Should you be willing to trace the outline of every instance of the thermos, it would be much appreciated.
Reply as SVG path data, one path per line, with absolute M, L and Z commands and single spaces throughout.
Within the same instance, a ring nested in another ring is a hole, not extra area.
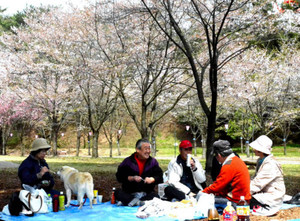
M 58 212 L 59 208 L 59 198 L 57 194 L 53 196 L 53 204 L 52 202 L 53 206 L 53 212 Z

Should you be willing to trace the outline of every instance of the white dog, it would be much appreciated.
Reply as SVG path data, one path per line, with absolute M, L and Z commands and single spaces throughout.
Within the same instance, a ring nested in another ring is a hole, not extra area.
M 77 195 L 77 199 L 79 207 L 79 209 L 81 209 L 83 205 L 83 198 L 85 194 L 86 194 L 89 199 L 90 203 L 90 207 L 92 208 L 92 201 L 94 196 L 93 192 L 94 186 L 93 182 L 93 178 L 91 174 L 87 172 L 80 172 L 76 169 L 68 166 L 63 166 L 57 173 L 60 177 L 63 182 L 64 182 L 64 186 L 66 191 L 67 201 L 66 207 L 70 207 L 71 198 L 71 194 L 72 192 Z

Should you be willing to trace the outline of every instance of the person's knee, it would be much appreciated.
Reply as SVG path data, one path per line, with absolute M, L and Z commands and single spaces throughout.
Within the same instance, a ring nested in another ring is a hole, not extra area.
M 174 191 L 174 187 L 172 186 L 167 186 L 164 190 L 165 195 L 168 196 L 173 195 Z

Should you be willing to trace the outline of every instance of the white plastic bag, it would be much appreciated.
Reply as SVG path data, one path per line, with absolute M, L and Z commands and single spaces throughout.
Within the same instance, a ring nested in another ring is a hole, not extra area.
M 208 212 L 209 208 L 213 207 L 214 205 L 215 200 L 215 196 L 212 194 L 208 194 L 201 192 L 199 192 L 196 197 L 197 201 L 195 215 L 203 217 L 208 217 Z

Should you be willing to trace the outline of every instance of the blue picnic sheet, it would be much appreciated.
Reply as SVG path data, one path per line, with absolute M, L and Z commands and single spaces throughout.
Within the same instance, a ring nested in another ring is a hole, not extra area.
M 93 209 L 90 208 L 89 204 L 88 199 L 81 210 L 74 206 L 70 206 L 63 211 L 46 213 L 47 214 L 36 214 L 32 217 L 28 217 L 23 215 L 17 216 L 9 216 L 4 214 L 0 211 L 0 220 L 11 221 L 25 220 L 44 221 L 52 220 L 59 221 L 78 221 L 89 220 L 87 221 L 98 220 L 113 221 L 120 220 L 118 221 L 125 220 L 140 220 L 138 221 L 144 220 L 135 216 L 135 212 L 136 213 L 139 207 L 137 206 L 133 207 L 113 205 L 109 202 L 93 205 Z M 152 220 L 158 221 L 160 220 L 169 221 L 173 221 L 177 219 L 171 217 L 165 216 L 161 217 L 149 217 L 145 220 L 153 221 Z M 206 217 L 204 217 L 194 217 L 198 219 Z M 75 201 L 71 203 L 78 203 Z
M 90 221 L 97 220 L 113 221 L 120 220 L 118 221 L 125 220 L 137 220 L 141 221 L 141 218 L 137 218 L 135 214 L 139 207 L 132 207 L 112 205 L 110 202 L 100 203 L 102 204 L 93 205 L 93 209 L 90 208 L 87 201 L 81 210 L 74 206 L 71 206 L 64 211 L 55 212 L 51 212 L 46 214 L 36 214 L 32 217 L 28 217 L 23 215 L 19 216 L 9 216 L 4 214 L 0 211 L 0 220 L 9 221 L 27 220 L 42 221 L 54 221 L 52 220 L 59 221 L 81 221 L 86 220 Z M 160 217 L 149 217 L 145 219 L 148 221 L 158 221 L 162 220 L 167 221 L 173 221 L 178 219 L 167 216 Z M 292 208 L 298 205 L 283 204 L 282 209 L 287 209 Z M 196 219 L 204 218 L 206 217 L 193 217 Z M 300 216 L 299 219 L 295 219 L 291 221 L 300 221 Z

